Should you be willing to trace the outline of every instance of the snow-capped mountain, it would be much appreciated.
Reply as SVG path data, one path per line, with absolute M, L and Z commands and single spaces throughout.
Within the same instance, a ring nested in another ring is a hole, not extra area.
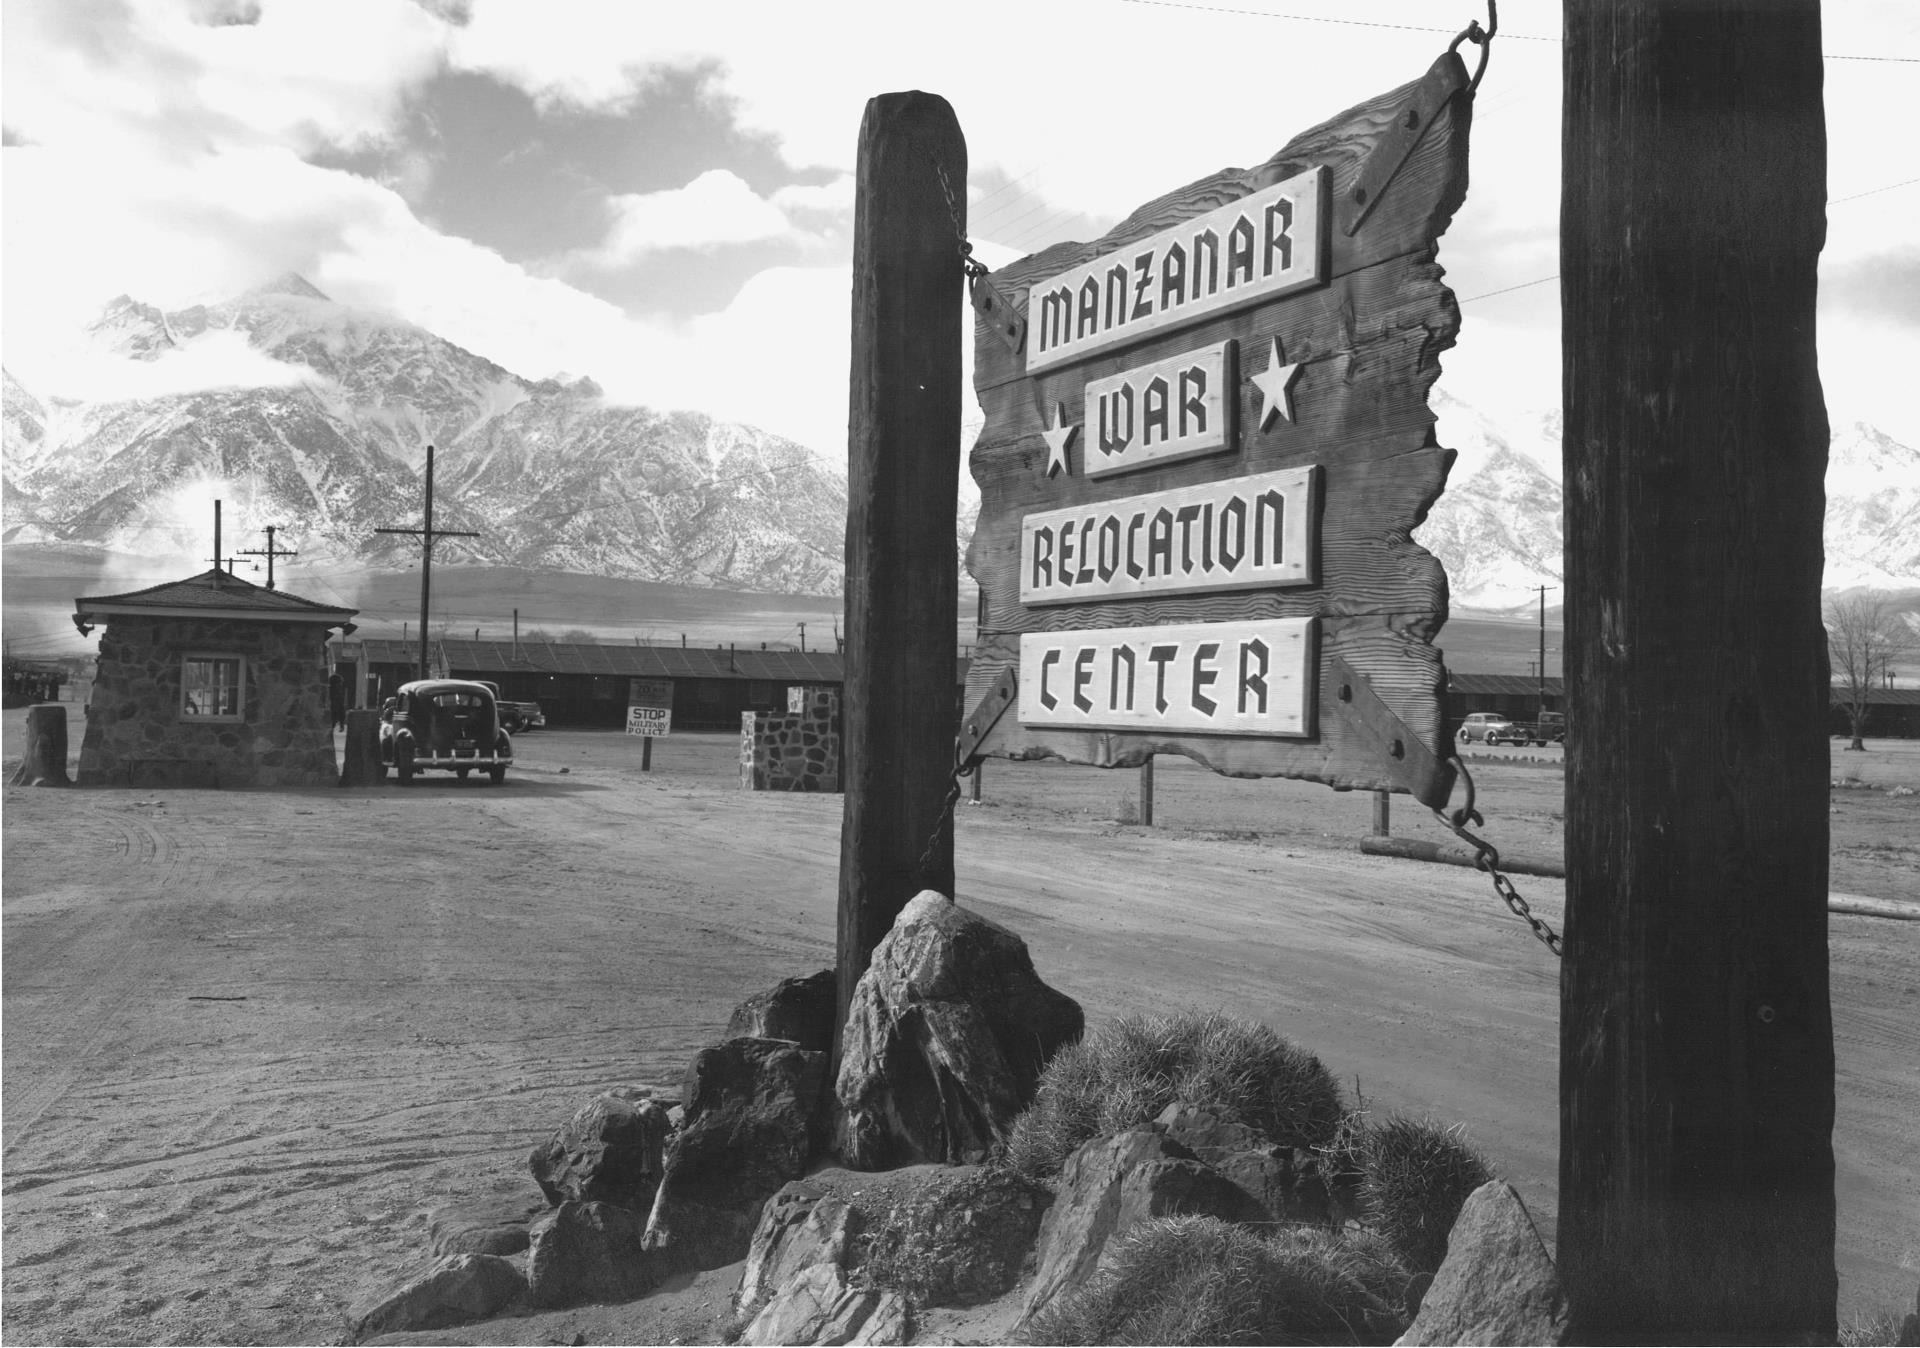
M 436 445 L 436 524 L 480 535 L 438 544 L 436 557 L 740 589 L 834 594 L 840 589 L 846 482 L 798 444 L 701 414 L 609 405 L 589 379 L 527 379 L 391 315 L 334 303 L 299 276 L 288 276 L 221 303 L 166 311 L 124 295 L 110 304 L 85 334 L 93 357 L 186 390 L 79 403 L 40 396 L 7 373 L 4 390 L 4 535 L 8 542 L 70 542 L 205 565 L 211 499 L 222 497 L 234 547 L 257 546 L 256 531 L 273 522 L 305 560 L 404 564 L 418 544 L 372 529 L 418 522 L 424 445 Z M 1433 393 L 1438 442 L 1458 451 L 1446 489 L 1414 536 L 1446 564 L 1455 607 L 1505 610 L 1534 602 L 1534 585 L 1562 582 L 1561 430 L 1558 413 L 1494 419 L 1441 388 Z M 1920 453 L 1858 422 L 1835 433 L 1827 479 L 1826 586 L 1920 586 Z M 977 494 L 963 481 L 963 522 L 977 506 Z
M 437 544 L 436 557 L 754 590 L 829 593 L 840 589 L 845 481 L 798 444 L 699 414 L 608 405 L 591 381 L 528 380 L 392 315 L 336 304 L 296 275 L 219 304 L 167 312 L 124 296 L 110 304 L 86 335 L 94 354 L 160 366 L 220 351 L 252 361 L 250 385 L 87 403 L 37 399 L 8 374 L 6 385 L 5 536 L 10 541 L 68 541 L 148 555 L 204 545 L 201 512 L 212 497 L 223 497 L 233 538 L 275 522 L 308 559 L 402 560 L 418 543 L 372 529 L 418 522 L 425 445 L 436 445 L 436 526 L 480 534 Z M 281 386 L 259 386 L 262 370 Z
M 1458 607 L 1501 610 L 1534 603 L 1534 586 L 1562 582 L 1562 442 L 1560 414 L 1556 411 L 1499 425 L 1439 387 L 1432 396 L 1438 442 L 1458 452 L 1446 489 L 1414 536 L 1441 559 L 1448 572 L 1452 602 Z M 1857 422 L 1834 428 L 1826 480 L 1824 587 L 1903 588 L 1920 584 L 1920 453 L 1869 425 Z

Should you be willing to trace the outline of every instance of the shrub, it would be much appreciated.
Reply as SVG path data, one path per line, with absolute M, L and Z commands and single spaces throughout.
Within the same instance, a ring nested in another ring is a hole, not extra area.
M 1429 1275 L 1436 1272 L 1446 1253 L 1448 1236 L 1467 1196 L 1494 1176 L 1485 1159 L 1463 1141 L 1463 1129 L 1395 1116 L 1377 1124 L 1362 1121 L 1346 1130 L 1346 1145 L 1353 1165 L 1360 1171 L 1359 1197 L 1363 1218 L 1411 1272 Z
M 1273 1144 L 1315 1149 L 1330 1140 L 1344 1113 L 1338 1084 L 1315 1056 L 1296 1048 L 1268 1026 L 1218 1013 L 1126 1017 L 1089 1032 L 1081 1042 L 1057 1053 L 1041 1075 L 1033 1105 L 1015 1121 L 1006 1146 L 1005 1163 L 1030 1179 L 1050 1182 L 1074 1150 L 1089 1140 L 1146 1124 L 1176 1100 L 1207 1106 L 1229 1118 L 1255 1128 Z
M 1026 1327 L 1027 1342 L 1039 1344 L 1315 1344 L 1391 1342 L 1405 1327 L 1397 1311 L 1369 1287 L 1405 1281 L 1405 1274 L 1377 1263 L 1377 1251 L 1319 1230 L 1292 1229 L 1272 1239 L 1203 1215 L 1146 1220 L 1115 1239 L 1094 1278 L 1042 1310 Z

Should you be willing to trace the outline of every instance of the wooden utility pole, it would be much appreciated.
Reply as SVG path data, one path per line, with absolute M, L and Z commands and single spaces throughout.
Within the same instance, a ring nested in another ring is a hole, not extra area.
M 960 434 L 964 281 L 958 234 L 965 226 L 967 153 L 957 120 L 945 99 L 916 91 L 881 95 L 868 102 L 859 137 L 853 274 L 846 581 L 847 635 L 844 692 L 844 803 L 837 939 L 839 1027 L 872 951 L 906 902 L 922 886 L 953 893 L 952 827 L 943 807 L 952 773 L 957 724 L 953 683 L 957 643 L 957 563 L 954 543 Z M 919 862 L 934 837 L 927 873 Z
M 432 546 L 435 539 L 449 537 L 477 537 L 479 533 L 471 531 L 435 530 L 433 526 L 434 480 L 434 446 L 427 445 L 424 478 L 424 516 L 422 529 L 383 527 L 374 529 L 376 533 L 413 535 L 422 538 L 420 624 L 421 637 L 416 677 L 425 680 L 430 674 L 429 637 L 430 587 Z M 517 639 L 517 614 L 516 610 L 516 643 Z
M 1820 14 L 1816 0 L 1566 0 L 1561 208 L 1567 579 L 1564 665 L 1568 685 L 1567 904 L 1562 994 L 1559 1261 L 1578 1342 L 1833 1342 L 1836 1331 L 1833 1045 L 1828 982 L 1828 666 L 1821 622 L 1823 479 L 1829 438 L 1815 349 L 1816 268 L 1824 232 L 1825 151 Z
M 263 556 L 267 558 L 267 577 L 266 588 L 270 590 L 275 589 L 275 560 L 279 557 L 291 557 L 299 555 L 296 550 L 278 549 L 275 544 L 274 537 L 277 526 L 268 525 L 263 528 L 267 538 L 266 549 L 240 550 L 238 555 L 255 556 Z

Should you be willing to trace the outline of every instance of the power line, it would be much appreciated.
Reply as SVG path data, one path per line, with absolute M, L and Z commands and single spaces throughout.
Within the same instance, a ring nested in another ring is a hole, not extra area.
M 1241 9 L 1193 3 L 1188 0 L 1123 0 L 1124 3 L 1287 21 L 1309 22 L 1397 31 L 1453 35 L 1458 29 L 1387 23 L 1383 22 Z M 1920 63 L 1920 57 L 1908 57 L 1822 53 L 1823 59 L 1892 63 Z M 1519 34 L 1501 30 L 1497 37 L 1511 40 L 1562 43 L 1562 38 L 1541 35 Z

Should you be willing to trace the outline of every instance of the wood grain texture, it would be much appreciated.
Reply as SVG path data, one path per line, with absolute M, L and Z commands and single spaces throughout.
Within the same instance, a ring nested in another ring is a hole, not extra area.
M 1821 616 L 1823 489 L 1829 435 L 1815 351 L 1817 264 L 1824 232 L 1825 139 L 1819 5 L 1806 2 L 1616 0 L 1605 6 L 1565 4 L 1562 236 L 1568 658 L 1567 897 L 1560 1036 L 1561 1130 L 1557 1269 L 1570 1297 L 1573 1343 L 1833 1343 L 1836 1329 L 1833 1040 L 1828 978 L 1828 672 Z
M 963 278 L 942 182 L 965 183 L 967 150 L 952 108 L 938 96 L 914 92 L 881 95 L 869 101 L 860 131 L 853 278 L 846 556 L 843 828 L 837 939 L 837 984 L 841 1026 L 871 952 L 909 899 L 922 887 L 953 894 L 952 832 L 944 801 L 951 775 L 957 725 L 951 687 L 957 651 L 957 566 L 951 532 L 957 509 L 957 435 L 962 394 Z
M 976 390 L 985 420 L 969 461 L 984 502 L 966 565 L 981 587 L 981 629 L 969 680 L 969 705 L 1018 654 L 1018 632 L 1319 615 L 1322 655 L 1338 652 L 1362 674 L 1416 737 L 1442 758 L 1451 748 L 1440 705 L 1445 676 L 1434 640 L 1448 613 L 1443 568 L 1410 537 L 1443 486 L 1454 454 L 1435 443 L 1427 395 L 1458 329 L 1458 309 L 1435 261 L 1436 241 L 1464 196 L 1471 98 L 1463 92 L 1450 99 L 1359 231 L 1346 235 L 1340 204 L 1412 87 L 1410 83 L 1301 134 L 1259 168 L 1224 171 L 1145 205 L 1101 240 L 1056 246 L 994 273 L 999 290 L 1023 310 L 1033 283 L 1322 163 L 1331 172 L 1330 281 L 1327 286 L 1169 330 L 1032 377 L 985 323 L 976 324 Z M 1087 604 L 1024 606 L 1019 601 L 1019 522 L 1023 515 L 1311 463 L 1323 468 L 1318 585 L 1282 590 L 1111 599 Z M 1235 388 L 1240 450 L 1094 480 L 1084 474 L 1085 384 L 1231 338 L 1240 342 L 1240 376 Z M 1342 787 L 1394 788 L 1392 769 L 1323 711 L 1311 742 L 1143 734 L 1081 734 L 1030 728 L 1005 717 L 987 741 L 986 752 L 1013 757 L 1053 756 L 1105 766 L 1138 764 L 1150 752 L 1178 752 L 1235 776 L 1302 776 Z M 1264 368 L 1275 337 L 1288 361 L 1305 363 L 1292 390 L 1296 417 L 1260 428 L 1260 398 L 1248 376 Z M 1082 425 L 1070 475 L 1048 479 L 1042 431 L 1057 404 Z

